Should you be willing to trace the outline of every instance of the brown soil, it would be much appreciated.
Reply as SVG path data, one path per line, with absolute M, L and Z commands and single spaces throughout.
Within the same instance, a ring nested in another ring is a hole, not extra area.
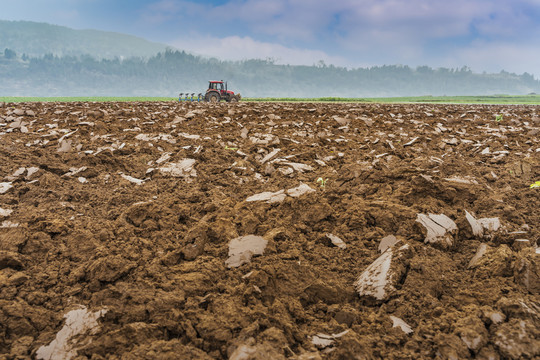
M 380 359 L 538 358 L 540 354 L 540 257 L 536 247 L 540 236 L 540 189 L 529 186 L 540 179 L 540 108 L 533 106 L 333 104 L 272 104 L 260 103 L 213 104 L 165 103 L 44 103 L 0 104 L 0 179 L 6 190 L 0 196 L 0 282 L 0 359 L 34 359 L 39 348 L 52 342 L 64 325 L 66 313 L 82 305 L 94 312 L 106 309 L 97 328 L 74 337 L 71 344 L 77 359 Z M 357 294 L 353 283 L 379 255 L 379 241 L 390 234 L 410 246 L 393 294 L 382 302 Z M 419 213 L 445 214 L 458 225 L 453 245 L 424 244 L 425 232 L 416 220 Z M 259 235 L 269 241 L 263 254 L 238 267 L 227 267 L 229 240 L 244 235 Z M 279 202 L 245 201 L 251 195 L 295 188 L 303 182 L 316 191 L 296 197 L 288 196 Z M 465 217 L 465 209 L 477 218 L 499 218 L 502 228 L 483 237 L 474 236 Z M 175 173 L 158 169 L 194 158 L 192 169 Z M 411 334 L 394 326 L 391 315 L 401 319 L 412 328 Z M 471 267 L 469 263 L 483 242 L 487 252 Z M 326 233 L 344 240 L 346 249 L 334 246 Z M 317 334 L 326 334 L 330 344 L 314 344 Z M 279 147 L 280 151 L 263 162 L 264 157 Z M 286 162 L 311 166 L 303 170 Z

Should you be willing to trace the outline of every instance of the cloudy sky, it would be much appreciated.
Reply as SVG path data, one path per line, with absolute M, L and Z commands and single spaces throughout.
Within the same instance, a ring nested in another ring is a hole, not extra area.
M 0 20 L 27 20 L 51 23 L 78 29 L 95 29 L 125 33 L 168 44 L 193 53 L 227 59 L 272 58 L 278 63 L 312 65 L 322 60 L 327 64 L 350 67 L 362 67 L 387 64 L 400 64 L 412 66 L 426 65 L 436 68 L 469 66 L 473 71 L 530 73 L 540 79 L 540 0 L 200 0 L 1 0 Z

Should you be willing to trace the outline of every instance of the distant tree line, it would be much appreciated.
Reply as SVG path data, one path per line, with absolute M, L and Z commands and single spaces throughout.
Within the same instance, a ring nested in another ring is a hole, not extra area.
M 498 73 L 474 73 L 467 67 L 434 69 L 425 65 L 415 68 L 399 65 L 388 65 L 351 69 L 318 63 L 312 66 L 277 65 L 273 60 L 222 61 L 217 59 L 195 56 L 182 51 L 167 50 L 147 59 L 138 57 L 106 59 L 98 59 L 90 55 L 72 56 L 57 56 L 50 54 L 33 58 L 25 54 L 20 56 L 7 47 L 0 55 L 0 96 L 175 96 L 180 92 L 200 92 L 205 90 L 208 79 L 227 80 L 230 88 L 249 97 L 373 97 L 392 96 L 526 94 L 540 91 L 540 81 L 527 73 L 519 75 L 502 71 Z

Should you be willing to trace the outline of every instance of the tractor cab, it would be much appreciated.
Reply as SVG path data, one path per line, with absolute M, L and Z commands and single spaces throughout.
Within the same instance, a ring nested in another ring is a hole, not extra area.
M 215 90 L 221 92 L 219 93 L 223 93 L 223 91 L 226 91 L 227 85 L 223 81 L 209 81 L 209 86 L 208 90 Z M 224 85 L 224 83 L 225 84 L 225 88 Z

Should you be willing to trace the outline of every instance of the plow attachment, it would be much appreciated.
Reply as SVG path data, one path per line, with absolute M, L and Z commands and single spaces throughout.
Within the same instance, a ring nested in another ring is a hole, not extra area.
M 204 101 L 204 95 L 201 93 L 200 93 L 196 95 L 196 93 L 180 93 L 179 96 L 178 100 L 181 101 L 191 101 L 191 102 L 195 101 L 200 102 L 200 101 Z

